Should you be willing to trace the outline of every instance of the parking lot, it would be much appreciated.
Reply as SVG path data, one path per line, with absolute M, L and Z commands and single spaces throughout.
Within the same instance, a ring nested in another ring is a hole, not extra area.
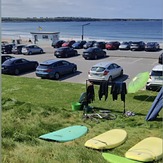
M 78 69 L 77 73 L 69 75 L 60 79 L 60 81 L 68 82 L 81 83 L 85 83 L 88 77 L 88 72 L 91 67 L 95 64 L 99 62 L 104 61 L 114 62 L 118 64 L 123 67 L 124 71 L 124 73 L 123 77 L 117 79 L 117 80 L 124 81 L 127 83 L 135 76 L 140 72 L 149 71 L 154 67 L 154 65 L 158 64 L 158 58 L 162 51 L 156 52 L 135 51 L 130 51 L 114 50 L 112 51 L 106 50 L 107 54 L 107 57 L 105 58 L 100 59 L 96 60 L 85 60 L 82 56 L 83 49 L 79 50 L 78 51 L 78 56 L 73 57 L 69 58 L 61 58 L 77 64 L 78 68 Z M 40 63 L 43 61 L 56 58 L 54 55 L 54 48 L 50 46 L 42 46 L 45 52 L 44 54 L 29 55 L 25 55 L 19 54 L 17 55 L 11 54 L 12 56 L 21 58 L 25 58 L 29 60 L 35 60 L 39 62 Z M 35 74 L 35 72 L 25 73 L 19 76 L 37 78 L 39 79 Z

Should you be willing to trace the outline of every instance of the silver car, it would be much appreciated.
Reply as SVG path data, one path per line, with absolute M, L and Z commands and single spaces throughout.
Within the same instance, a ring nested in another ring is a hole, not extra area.
M 116 78 L 117 77 L 122 76 L 123 74 L 123 68 L 117 64 L 116 63 L 108 62 L 102 62 L 98 63 L 93 66 L 92 67 L 89 72 L 88 75 L 88 76 L 89 81 L 109 81 L 109 82 Z
M 150 76 L 148 82 L 147 80 L 146 88 L 147 90 L 154 89 L 158 90 L 157 89 L 159 90 L 163 85 L 163 65 L 159 64 L 159 65 L 154 66 L 151 72 L 150 71 Z
M 35 54 L 42 54 L 43 53 L 43 49 L 38 46 L 34 44 L 29 44 L 31 45 L 26 45 L 26 46 L 22 48 L 22 54 L 28 55 Z

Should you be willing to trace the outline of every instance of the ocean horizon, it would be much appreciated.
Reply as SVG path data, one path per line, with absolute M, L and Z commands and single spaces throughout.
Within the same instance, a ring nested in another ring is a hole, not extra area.
M 156 41 L 160 43 L 163 43 L 163 35 L 162 20 L 158 21 L 150 20 L 147 21 L 95 21 L 87 22 L 89 21 L 83 22 L 29 22 L 2 22 L 1 29 L 1 36 L 7 38 L 30 38 L 32 37 L 30 33 L 30 32 L 34 32 L 39 31 L 39 27 L 41 27 L 41 31 L 50 32 L 60 32 L 60 39 L 68 40 L 73 39 L 77 40 L 81 40 L 82 32 L 82 27 L 83 29 L 84 40 L 89 41 L 87 40 L 115 41 L 142 41 L 147 42 L 152 41 Z M 90 24 L 86 25 L 84 25 L 88 23 Z

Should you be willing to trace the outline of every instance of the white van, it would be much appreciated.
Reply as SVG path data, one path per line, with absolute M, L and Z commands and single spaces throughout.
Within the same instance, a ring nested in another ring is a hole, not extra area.
M 148 81 L 146 85 L 146 89 L 148 90 L 153 89 L 158 89 L 159 91 L 159 87 L 160 89 L 163 85 L 163 65 L 159 64 L 159 65 L 154 66 L 151 72 L 150 71 L 150 76 Z

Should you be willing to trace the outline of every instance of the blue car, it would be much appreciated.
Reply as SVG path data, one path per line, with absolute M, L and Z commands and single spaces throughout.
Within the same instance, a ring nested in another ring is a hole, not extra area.
M 77 65 L 73 63 L 71 63 L 65 60 L 61 60 L 53 59 L 52 60 L 48 60 L 41 63 L 40 64 L 36 69 L 36 76 L 43 78 L 55 79 L 57 80 L 63 75 L 69 74 L 71 73 L 75 73 L 77 70 Z
M 8 74 L 19 75 L 20 73 L 27 72 L 34 70 L 36 70 L 36 66 L 37 67 L 39 63 L 36 61 L 30 61 L 26 59 L 22 58 L 10 58 L 12 59 L 8 59 L 4 62 L 3 63 L 1 67 L 2 71 L 2 74 Z
M 72 47 L 72 48 L 77 49 L 82 49 L 84 44 L 86 44 L 86 41 L 82 40 L 83 41 L 78 41 L 73 44 Z

